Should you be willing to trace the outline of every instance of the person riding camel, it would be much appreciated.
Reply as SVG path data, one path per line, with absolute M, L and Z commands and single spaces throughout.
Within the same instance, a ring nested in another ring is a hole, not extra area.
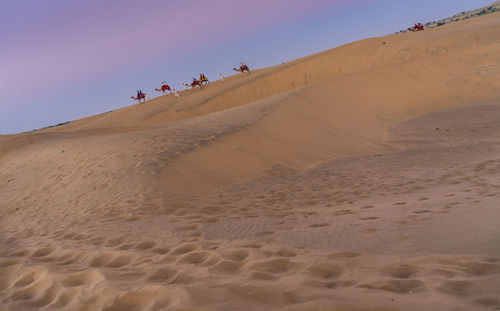
M 209 83 L 209 81 L 207 77 L 202 73 L 201 75 L 200 73 L 200 80 L 199 78 L 200 83 L 207 82 L 205 83 Z
M 140 90 L 137 90 L 137 98 L 139 99 L 144 98 L 145 94 L 141 91 L 143 90 L 138 89 Z
M 238 68 L 236 67 L 232 69 L 235 71 L 237 71 L 243 73 L 245 71 L 247 71 L 250 75 L 250 70 L 248 66 L 244 63 L 246 62 L 240 62 L 240 67 Z
M 424 30 L 424 26 L 420 23 L 415 23 L 413 27 L 413 28 L 410 29 L 413 31 L 420 31 Z

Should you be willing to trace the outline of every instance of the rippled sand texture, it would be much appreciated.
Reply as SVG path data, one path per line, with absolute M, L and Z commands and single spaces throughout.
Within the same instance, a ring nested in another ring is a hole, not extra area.
M 167 95 L 142 104 L 75 121 L 62 126 L 0 138 L 0 310 L 500 310 L 500 63 L 500 13 L 496 13 L 426 31 L 364 40 L 278 66 L 233 76 L 197 92 L 183 91 L 179 100 Z

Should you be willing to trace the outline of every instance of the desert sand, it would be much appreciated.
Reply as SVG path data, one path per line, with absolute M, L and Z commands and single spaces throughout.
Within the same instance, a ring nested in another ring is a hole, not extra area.
M 500 20 L 499 12 L 424 31 L 367 39 L 273 67 L 231 76 L 200 90 L 179 92 L 182 97 L 160 96 L 148 102 L 37 131 L 0 137 L 0 310 L 500 310 Z

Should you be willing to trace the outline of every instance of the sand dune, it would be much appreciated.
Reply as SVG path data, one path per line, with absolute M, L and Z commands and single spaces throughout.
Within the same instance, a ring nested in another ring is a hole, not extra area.
M 0 310 L 500 310 L 500 221 L 498 215 L 500 155 L 500 12 L 422 32 L 400 34 L 360 41 L 284 64 L 226 78 L 196 92 L 182 91 L 180 100 L 169 96 L 43 130 L 0 137 Z

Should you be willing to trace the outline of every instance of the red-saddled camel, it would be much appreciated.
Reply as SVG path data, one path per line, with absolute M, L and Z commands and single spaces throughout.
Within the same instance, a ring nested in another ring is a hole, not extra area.
M 238 68 L 233 68 L 233 70 L 243 73 L 244 71 L 248 71 L 249 75 L 251 73 L 249 67 L 246 65 L 242 65 Z
M 155 91 L 162 92 L 164 96 L 165 95 L 165 91 L 169 90 L 168 91 L 172 94 L 172 91 L 170 86 L 166 84 L 163 84 L 160 89 L 155 88 Z

